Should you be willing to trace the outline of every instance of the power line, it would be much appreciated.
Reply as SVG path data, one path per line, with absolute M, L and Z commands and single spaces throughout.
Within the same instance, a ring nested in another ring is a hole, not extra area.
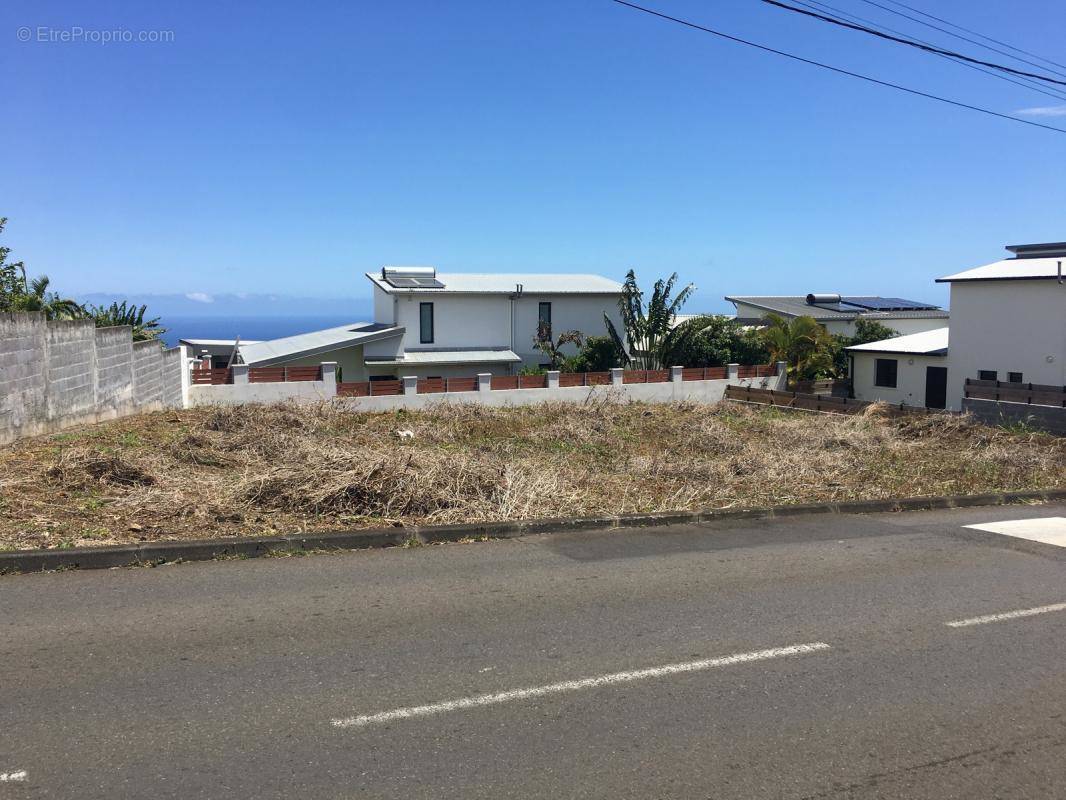
M 970 43 L 1038 68 L 1049 69 L 1044 66 L 1008 52 L 969 38 L 932 24 L 871 0 L 863 0 L 861 1 L 888 12 L 941 32 L 953 37 Z M 1055 74 L 1066 77 L 1066 73 L 1055 70 L 1048 70 Z
M 1060 63 L 986 35 L 936 16 L 896 0 L 886 0 L 894 5 L 907 9 L 923 16 L 943 23 L 959 30 L 961 30 L 1007 48 L 1033 57 L 1050 64 L 1066 69 L 1066 65 Z
M 803 63 L 886 87 L 969 110 L 1066 135 L 1066 129 L 1040 123 L 935 95 L 809 59 L 734 36 L 624 0 L 611 0 L 611 1 L 638 11 L 728 40 Z
M 803 9 L 775 0 L 762 0 L 762 2 L 796 13 L 839 26 L 919 49 L 930 53 L 947 56 L 964 61 L 1021 76 L 1066 86 L 1066 81 L 1039 74 L 1016 69 L 995 63 L 973 58 L 957 52 L 922 43 L 915 40 L 900 37 L 813 11 Z
M 1016 79 L 992 70 L 945 55 L 934 54 L 959 65 L 983 73 L 989 76 L 1059 100 L 1066 100 L 1066 94 L 1057 92 L 1050 87 L 1046 87 L 1028 79 Z M 806 2 L 802 0 L 792 0 L 796 4 L 817 11 L 821 11 L 842 18 L 846 18 L 872 26 L 883 31 L 906 37 L 914 41 L 931 46 L 929 42 L 877 23 L 869 19 L 848 12 L 817 0 Z

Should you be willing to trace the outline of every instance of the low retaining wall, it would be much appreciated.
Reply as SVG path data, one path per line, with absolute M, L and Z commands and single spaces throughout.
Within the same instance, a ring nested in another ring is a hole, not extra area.
M 1016 424 L 1026 424 L 1038 429 L 1062 436 L 1066 436 L 1066 408 L 1060 407 L 970 398 L 964 398 L 962 402 L 963 411 L 971 414 L 984 423 L 993 425 Z
M 179 349 L 165 351 L 159 342 L 133 342 L 130 327 L 95 328 L 92 320 L 46 321 L 41 313 L 0 313 L 0 445 L 24 436 L 53 432 L 64 428 L 167 407 L 181 407 L 182 360 Z
M 656 403 L 683 401 L 717 403 L 722 401 L 727 385 L 771 389 L 783 388 L 786 381 L 785 369 L 779 364 L 775 375 L 740 379 L 736 365 L 731 365 L 727 378 L 710 380 L 683 380 L 681 367 L 672 368 L 671 380 L 657 383 L 623 383 L 621 369 L 611 370 L 611 383 L 593 386 L 559 387 L 558 372 L 548 372 L 548 388 L 491 389 L 491 374 L 478 375 L 478 389 L 473 391 L 418 394 L 416 378 L 403 378 L 403 394 L 338 398 L 334 364 L 323 363 L 323 380 L 280 383 L 246 383 L 236 376 L 234 384 L 216 385 L 193 385 L 188 388 L 189 406 L 270 403 L 282 401 L 310 402 L 335 399 L 354 410 L 378 411 L 425 408 L 442 403 L 473 403 L 490 406 L 515 406 L 554 402 L 584 403 L 591 397 L 611 394 L 629 400 Z

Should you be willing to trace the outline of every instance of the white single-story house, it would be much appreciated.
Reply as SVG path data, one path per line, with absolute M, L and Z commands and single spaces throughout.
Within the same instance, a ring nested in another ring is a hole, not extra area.
M 949 329 L 945 327 L 848 348 L 853 395 L 856 399 L 935 408 L 945 408 L 947 404 L 947 361 Z
M 491 274 L 439 273 L 432 267 L 383 267 L 379 272 L 365 274 L 372 285 L 374 320 L 268 341 L 238 343 L 238 361 L 250 366 L 311 366 L 327 361 L 338 362 L 343 381 L 362 381 L 375 378 L 472 376 L 478 373 L 513 374 L 523 367 L 543 365 L 547 358 L 535 347 L 535 338 L 542 324 L 555 335 L 575 329 L 586 336 L 606 336 L 605 313 L 621 331 L 622 327 L 619 303 L 623 285 L 611 279 L 593 274 Z
M 1066 386 L 1066 277 L 1063 273 L 1066 242 L 1008 246 L 1014 257 L 936 279 L 951 284 L 950 347 L 947 328 L 929 333 L 926 337 L 904 336 L 849 348 L 852 364 L 852 389 L 857 398 L 961 410 L 966 379 Z M 943 392 L 944 405 L 938 405 Z
M 933 304 L 893 297 L 865 296 L 844 296 L 834 293 L 810 293 L 804 296 L 726 296 L 725 299 L 733 303 L 736 309 L 736 320 L 746 324 L 758 324 L 770 313 L 789 320 L 802 316 L 810 316 L 823 325 L 830 334 L 853 336 L 855 323 L 861 319 L 875 321 L 902 334 L 916 333 L 943 327 L 949 317 L 949 312 Z

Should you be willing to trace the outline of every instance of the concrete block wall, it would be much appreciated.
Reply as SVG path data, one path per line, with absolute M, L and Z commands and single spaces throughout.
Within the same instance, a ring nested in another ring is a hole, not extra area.
M 1061 436 L 1066 436 L 1066 408 L 970 398 L 964 398 L 962 402 L 962 411 L 971 414 L 980 421 L 992 425 L 1024 424 L 1034 428 Z
M 95 328 L 91 320 L 55 321 L 46 324 L 47 372 L 47 413 L 49 419 L 78 416 L 92 412 L 95 407 Z
M 47 419 L 46 398 L 46 376 L 43 367 L 46 359 L 45 324 L 41 314 L 19 314 L 5 313 L 0 315 L 0 438 L 4 432 L 35 428 L 39 420 Z
M 146 409 L 162 407 L 163 387 L 163 373 L 162 348 L 158 342 L 144 341 L 133 343 L 133 381 L 136 405 L 140 409 Z
M 110 409 L 118 414 L 129 411 L 134 405 L 133 375 L 132 371 L 133 357 L 132 329 L 127 327 L 96 328 L 95 335 L 96 363 L 96 402 L 99 411 Z
M 187 371 L 184 362 L 181 347 L 163 350 L 161 358 L 162 380 L 162 405 L 166 408 L 180 408 L 184 407 L 183 396 L 183 373 Z
M 182 363 L 179 350 L 165 351 L 158 342 L 133 343 L 130 327 L 96 328 L 91 320 L 46 321 L 41 314 L 0 314 L 0 443 L 10 442 L 20 437 L 55 431 L 67 427 L 159 408 L 181 406 Z

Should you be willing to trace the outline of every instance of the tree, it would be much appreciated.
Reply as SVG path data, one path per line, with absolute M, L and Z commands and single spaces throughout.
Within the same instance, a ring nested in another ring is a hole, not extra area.
M 734 320 L 721 315 L 703 315 L 685 321 L 674 328 L 664 345 L 663 363 L 688 367 L 714 367 L 734 363 L 747 364 L 764 363 L 769 357 L 756 331 L 739 324 Z
M 47 319 L 76 319 L 84 316 L 84 309 L 74 300 L 62 298 L 57 293 L 48 291 L 50 280 L 44 274 L 29 281 L 23 262 L 6 262 L 11 248 L 0 247 L 0 311 L 19 312 L 43 312 Z M 0 219 L 0 233 L 7 222 L 7 218 Z
M 550 326 L 542 321 L 538 326 L 537 334 L 533 340 L 534 346 L 548 357 L 552 370 L 558 370 L 567 358 L 566 354 L 561 351 L 562 346 L 569 344 L 575 344 L 579 349 L 583 344 L 583 335 L 577 329 L 560 333 L 557 339 L 553 341 Z
M 609 336 L 600 336 L 596 337 L 588 337 L 584 342 L 578 354 L 565 360 L 563 367 L 566 372 L 596 372 L 605 371 L 621 365 L 624 360 L 624 351 L 620 350 L 615 341 Z
M 617 346 L 625 355 L 624 362 L 638 369 L 660 369 L 664 364 L 664 355 L 668 355 L 673 342 L 679 337 L 693 334 L 695 328 L 678 331 L 682 326 L 674 327 L 675 317 L 695 289 L 690 283 L 671 298 L 678 277 L 675 271 L 668 279 L 659 279 L 654 285 L 652 295 L 645 306 L 644 296 L 637 284 L 635 274 L 632 268 L 627 274 L 619 302 L 625 338 L 624 342 L 608 315 L 604 314 L 605 323 L 609 334 Z
M 788 376 L 794 380 L 807 380 L 830 375 L 833 370 L 833 340 L 823 326 L 810 316 L 801 316 L 788 320 L 773 313 L 764 318 L 768 326 L 761 331 L 761 335 L 772 361 L 784 361 L 788 366 Z
M 130 326 L 132 330 L 132 340 L 137 341 L 145 341 L 158 339 L 167 330 L 159 326 L 159 318 L 145 319 L 146 305 L 128 305 L 126 300 L 120 303 L 114 302 L 109 306 L 85 306 L 85 313 L 93 319 L 96 327 Z
M 851 337 L 837 334 L 832 337 L 834 342 L 833 352 L 834 370 L 836 377 L 845 378 L 848 373 L 848 355 L 846 351 L 847 347 L 893 338 L 900 336 L 899 332 L 876 321 L 863 319 L 856 320 L 854 333 Z

